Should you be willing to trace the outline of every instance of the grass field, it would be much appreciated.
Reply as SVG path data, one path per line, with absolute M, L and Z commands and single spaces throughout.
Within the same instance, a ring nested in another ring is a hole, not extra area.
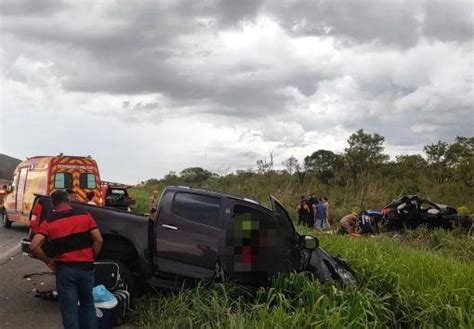
M 320 237 L 321 245 L 328 250 L 347 259 L 356 271 L 359 282 L 357 286 L 340 288 L 329 285 L 321 285 L 300 274 L 294 274 L 277 278 L 270 287 L 252 291 L 236 286 L 219 284 L 203 286 L 169 295 L 148 296 L 140 302 L 134 319 L 141 328 L 310 328 L 316 327 L 336 328 L 474 328 L 474 264 L 465 257 L 448 256 L 449 246 L 444 251 L 406 246 L 396 239 L 386 238 L 358 238 L 325 235 Z M 445 240 L 459 239 L 448 235 Z M 471 238 L 470 247 L 474 244 Z
M 276 278 L 271 286 L 253 291 L 229 284 L 202 285 L 191 290 L 184 290 L 178 293 L 151 295 L 140 301 L 134 314 L 134 323 L 145 328 L 360 328 L 474 328 L 474 238 L 460 232 L 430 231 L 419 229 L 402 235 L 387 234 L 375 237 L 355 237 L 323 234 L 319 235 L 322 247 L 333 253 L 347 259 L 357 274 L 358 285 L 354 287 L 336 287 L 328 284 L 322 285 L 303 274 L 292 274 Z M 298 227 L 300 233 L 316 235 L 312 229 Z M 145 190 L 141 197 L 145 201 L 148 195 Z

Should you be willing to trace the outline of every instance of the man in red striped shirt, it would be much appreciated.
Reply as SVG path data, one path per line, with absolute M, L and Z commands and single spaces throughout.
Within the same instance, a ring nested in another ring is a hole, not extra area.
M 53 210 L 41 224 L 34 235 L 30 248 L 36 257 L 46 263 L 48 267 L 56 273 L 56 283 L 64 329 L 96 329 L 97 325 L 92 290 L 94 285 L 93 262 L 99 254 L 103 243 L 101 234 L 91 214 L 78 212 L 71 208 L 67 192 L 58 189 L 51 194 L 51 202 L 53 206 Z M 41 248 L 46 240 L 50 242 L 54 251 L 54 258 L 49 258 Z

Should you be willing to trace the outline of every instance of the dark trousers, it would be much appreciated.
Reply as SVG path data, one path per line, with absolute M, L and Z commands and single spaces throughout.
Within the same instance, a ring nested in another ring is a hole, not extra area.
M 97 329 L 97 322 L 92 292 L 94 283 L 94 274 L 93 270 L 84 270 L 75 268 L 67 264 L 58 264 L 56 267 L 56 283 L 64 329 Z M 80 304 L 78 307 L 78 301 Z

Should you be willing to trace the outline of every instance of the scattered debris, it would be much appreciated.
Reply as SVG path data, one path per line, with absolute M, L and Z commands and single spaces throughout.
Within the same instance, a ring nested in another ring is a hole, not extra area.
M 40 291 L 36 289 L 33 289 L 33 292 L 35 292 L 35 297 L 37 297 L 43 299 L 56 301 L 58 299 L 58 295 L 57 291 L 53 289 L 45 291 Z

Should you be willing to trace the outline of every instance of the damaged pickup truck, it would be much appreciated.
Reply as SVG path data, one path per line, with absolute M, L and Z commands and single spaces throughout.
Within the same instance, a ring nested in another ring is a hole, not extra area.
M 138 282 L 161 288 L 179 288 L 186 284 L 205 279 L 229 280 L 255 286 L 267 284 L 278 273 L 300 272 L 305 271 L 312 273 L 316 279 L 322 282 L 330 281 L 342 284 L 355 283 L 354 275 L 344 260 L 332 256 L 319 247 L 318 238 L 298 234 L 287 211 L 277 199 L 270 195 L 272 210 L 255 201 L 231 195 L 184 187 L 168 187 L 163 192 L 156 214 L 150 218 L 121 211 L 115 209 L 72 202 L 72 207 L 78 211 L 88 212 L 95 218 L 104 238 L 104 244 L 99 260 L 109 260 L 118 264 L 130 293 Z M 30 220 L 44 221 L 51 208 L 49 197 L 37 195 Z M 29 252 L 29 238 L 22 241 L 23 252 Z M 46 253 L 54 254 L 54 250 L 45 245 Z

